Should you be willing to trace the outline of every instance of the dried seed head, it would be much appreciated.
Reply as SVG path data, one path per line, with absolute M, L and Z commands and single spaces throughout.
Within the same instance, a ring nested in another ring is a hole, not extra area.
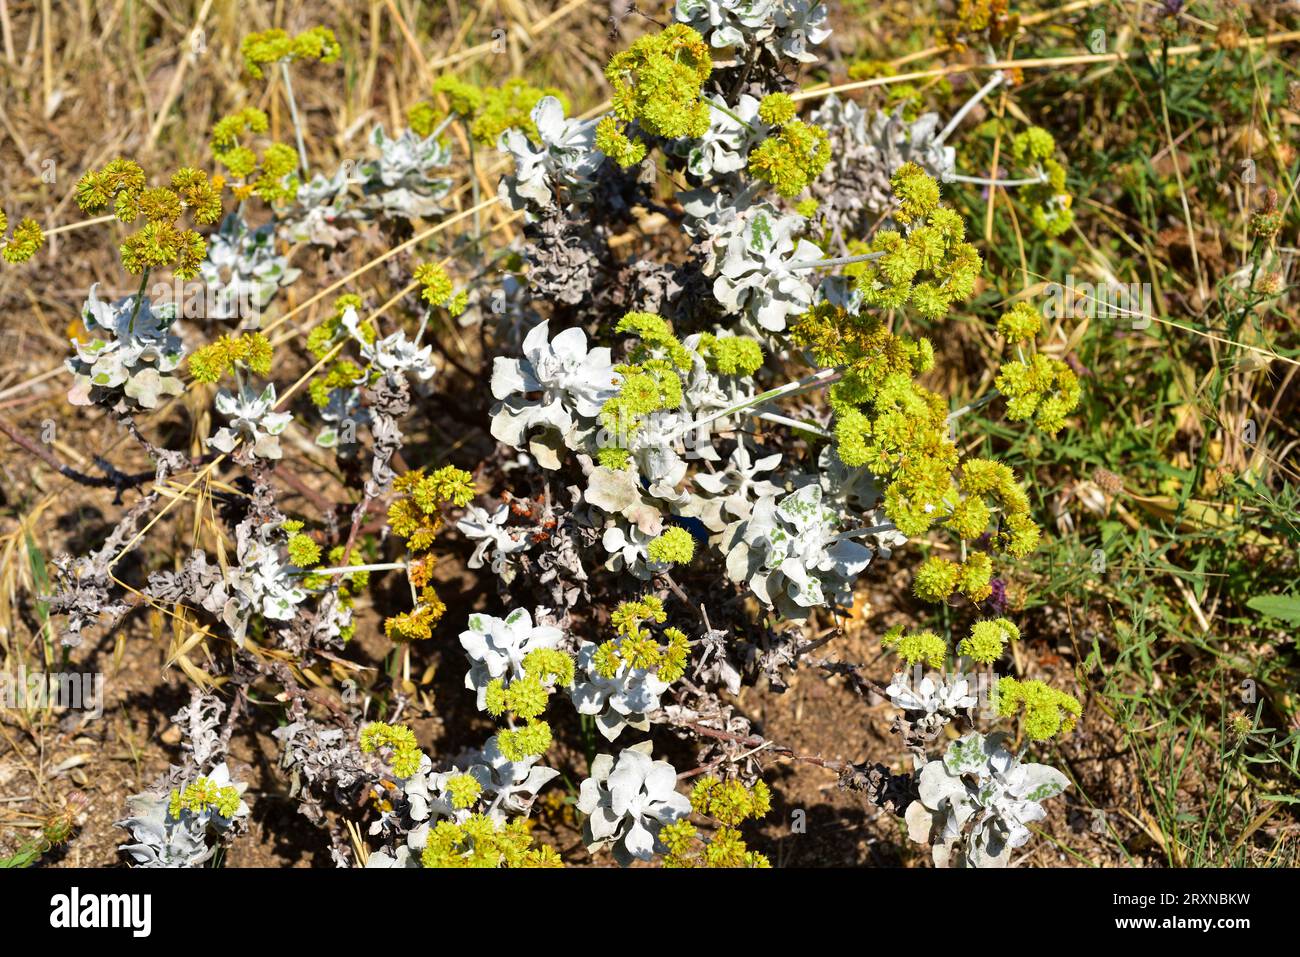
M 1092 478 L 1095 484 L 1107 494 L 1112 496 L 1120 494 L 1124 487 L 1122 478 L 1113 472 L 1103 467 L 1098 467 L 1093 473 Z
M 1268 296 L 1275 295 L 1281 291 L 1284 286 L 1282 273 L 1274 271 L 1265 274 L 1259 278 L 1256 284 L 1256 289 L 1260 294 Z
M 1278 194 L 1275 189 L 1269 188 L 1264 191 L 1264 195 L 1260 205 L 1250 219 L 1249 228 L 1252 237 L 1266 241 L 1271 240 L 1280 230 L 1282 226 L 1282 215 L 1278 208 Z

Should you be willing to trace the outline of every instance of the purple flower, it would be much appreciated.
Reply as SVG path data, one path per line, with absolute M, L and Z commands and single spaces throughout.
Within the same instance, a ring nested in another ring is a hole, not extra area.
M 991 594 L 982 604 L 983 610 L 991 615 L 998 616 L 1003 615 L 1007 608 L 1006 589 L 1006 582 L 1000 578 L 993 578 L 990 583 Z

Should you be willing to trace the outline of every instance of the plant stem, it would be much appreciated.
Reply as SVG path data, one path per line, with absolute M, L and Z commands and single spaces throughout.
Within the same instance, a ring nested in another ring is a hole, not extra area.
M 309 168 L 303 136 L 302 127 L 293 90 L 288 60 L 280 60 L 281 75 L 285 86 L 287 100 L 294 129 L 302 177 L 305 182 L 309 176 Z
M 1000 391 L 995 388 L 984 395 L 950 414 L 947 418 L 947 422 L 951 423 L 965 414 L 983 407 L 992 401 L 1000 395 Z
M 801 421 L 774 413 L 766 412 L 756 412 L 753 416 L 761 420 L 796 428 L 808 432 L 823 438 L 834 438 L 832 433 L 815 424 Z
M 945 178 L 945 182 L 955 182 L 985 186 L 1012 187 L 1038 185 L 1048 182 L 1046 175 L 1016 179 L 1000 179 L 971 176 L 960 174 L 951 174 Z
M 1252 265 L 1242 308 L 1229 314 L 1227 328 L 1227 339 L 1235 343 L 1242 327 L 1246 322 L 1258 301 L 1255 294 L 1255 283 L 1260 269 L 1262 252 L 1258 239 L 1252 242 L 1250 257 Z M 1191 480 L 1182 488 L 1174 518 L 1175 528 L 1182 519 L 1187 504 L 1201 483 L 1207 466 L 1210 443 L 1207 438 L 1202 438 Z M 1223 364 L 1216 362 L 1207 405 L 1212 416 L 1219 407 L 1226 377 Z
M 86 220 L 66 224 L 44 230 L 44 235 L 47 237 L 80 229 L 103 223 L 115 221 L 118 217 L 114 214 L 105 215 Z
M 996 72 L 954 115 L 936 138 L 936 143 L 943 143 L 946 139 L 977 104 L 1004 81 L 1004 75 L 1000 72 Z
M 150 273 L 150 268 L 145 268 L 142 273 L 141 282 L 136 295 L 132 308 L 132 313 L 128 325 L 128 335 L 133 334 L 134 324 L 139 313 Z
M 884 251 L 871 252 L 873 253 L 837 257 L 812 261 L 802 261 L 789 264 L 788 268 L 795 270 L 840 266 L 875 260 L 885 255 Z
M 432 315 L 432 306 L 425 309 L 414 337 L 413 344 L 418 347 L 426 330 L 429 320 Z
M 868 527 L 860 527 L 844 531 L 834 536 L 834 540 L 844 540 L 872 535 L 896 530 L 896 526 L 891 522 L 887 522 L 880 525 Z
M 733 406 L 709 414 L 693 421 L 680 428 L 665 439 L 671 441 L 714 421 L 783 396 L 790 395 L 807 388 L 818 388 L 838 379 L 842 373 L 833 368 L 819 370 L 803 378 L 766 391 Z
M 472 202 L 475 209 L 473 221 L 473 231 L 476 247 L 482 237 L 482 224 L 481 213 L 477 208 L 481 203 L 478 169 L 475 152 L 474 139 L 467 123 L 466 126 L 467 139 L 470 164 L 470 174 L 472 193 Z
M 437 125 L 427 138 L 436 138 L 460 115 L 453 112 L 451 112 Z
M 399 570 L 407 568 L 407 562 L 394 562 L 307 569 L 300 570 L 299 574 L 308 575 L 341 575 L 359 572 Z
M 706 99 L 704 101 L 711 107 L 734 121 L 755 135 L 759 135 L 760 131 L 724 106 L 710 100 Z
M 580 725 L 583 742 L 584 753 L 589 769 L 594 762 L 597 752 L 597 743 L 595 737 L 595 717 L 590 715 L 579 715 Z

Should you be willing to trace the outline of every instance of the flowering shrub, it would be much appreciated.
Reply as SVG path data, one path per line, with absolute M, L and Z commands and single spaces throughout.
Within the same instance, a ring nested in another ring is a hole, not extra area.
M 69 645 L 106 609 L 120 619 L 134 602 L 175 608 L 210 653 L 221 691 L 283 711 L 276 735 L 300 810 L 317 823 L 331 805 L 368 815 L 364 834 L 330 835 L 336 861 L 374 866 L 553 866 L 562 859 L 528 824 L 543 789 L 567 786 L 589 854 L 679 866 L 768 866 L 741 830 L 772 810 L 762 762 L 794 753 L 758 736 L 728 696 L 762 679 L 779 688 L 794 668 L 813 667 L 811 630 L 833 629 L 860 604 L 859 587 L 897 557 L 920 551 L 912 593 L 976 617 L 960 640 L 895 628 L 881 637 L 901 667 L 880 698 L 895 709 L 909 768 L 864 785 L 862 767 L 840 762 L 841 784 L 884 806 L 888 794 L 916 794 L 898 813 L 939 864 L 1002 865 L 1067 781 L 980 728 L 1000 720 L 1034 742 L 1071 731 L 1081 707 L 1065 690 L 1005 676 L 981 712 L 979 695 L 1020 635 L 1013 621 L 986 613 L 998 568 L 1029 553 L 1039 539 L 1024 481 L 995 459 L 966 455 L 948 399 L 923 383 L 938 361 L 929 334 L 977 292 L 981 255 L 944 191 L 956 174 L 952 138 L 970 103 L 942 130 L 936 115 L 870 114 L 830 95 L 802 116 L 785 68 L 815 63 L 830 34 L 826 6 L 809 0 L 678 0 L 674 23 L 644 35 L 608 61 L 611 109 L 593 118 L 574 118 L 561 91 L 440 78 L 397 133 L 374 127 L 367 159 L 311 176 L 289 78 L 295 69 L 327 69 L 342 53 L 331 30 L 249 35 L 241 49 L 250 80 L 283 79 L 298 147 L 266 142 L 268 116 L 251 107 L 218 121 L 210 141 L 219 176 L 183 168 L 158 187 L 128 158 L 85 174 L 76 201 L 141 227 L 120 245 L 126 273 L 199 276 L 251 312 L 210 342 L 144 293 L 105 303 L 92 285 L 83 315 L 90 339 L 74 341 L 71 399 L 121 421 L 152 459 L 157 479 L 93 556 L 57 565 L 53 600 Z M 130 802 L 125 853 L 144 866 L 198 866 L 239 835 L 248 808 L 226 760 L 235 707 L 220 732 L 197 712 L 178 719 L 193 761 Z M 1060 360 L 1036 350 L 1037 314 L 1023 304 L 989 321 L 1015 352 L 995 377 L 1009 420 L 1059 432 L 1080 398 L 1079 378 Z M 259 312 L 302 283 L 302 260 L 381 236 L 397 292 L 381 306 L 355 272 L 305 301 L 321 304 L 303 343 L 311 367 L 294 382 L 285 338 Z M 113 569 L 190 471 L 202 515 L 209 524 L 185 560 L 125 592 Z M 468 160 L 461 144 L 501 159 L 499 190 L 480 202 L 523 230 L 504 250 L 482 228 L 437 255 L 427 238 L 470 213 L 449 214 Z M 1050 136 L 1031 128 L 1010 146 L 1040 229 L 1056 235 L 1069 223 L 1063 171 Z M 423 747 L 415 720 L 441 710 L 415 680 L 428 655 L 457 676 L 488 734 Z M 348 509 L 310 518 L 289 510 L 282 460 L 304 448 L 350 489 Z M 202 453 L 196 460 L 144 438 L 147 415 L 189 389 Z M 479 455 L 403 433 L 431 421 L 445 433 L 458 375 L 471 377 L 482 406 L 454 428 L 476 432 Z M 617 240 L 647 209 L 670 225 L 632 258 Z M 587 765 L 565 786 L 553 742 L 576 727 Z M 684 741 L 700 747 L 701 776 L 688 795 L 678 771 Z M 358 644 L 383 642 L 385 669 L 357 664 Z M 12 259 L 33 241 L 21 225 L 4 252 Z M 479 354 L 446 346 L 468 328 Z M 385 607 L 382 630 L 360 611 Z M 959 736 L 934 758 L 948 724 Z

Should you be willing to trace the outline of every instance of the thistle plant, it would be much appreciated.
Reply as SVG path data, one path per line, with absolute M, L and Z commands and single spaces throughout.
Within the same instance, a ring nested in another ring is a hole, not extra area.
M 502 178 L 498 195 L 510 206 L 531 216 L 562 201 L 580 201 L 589 194 L 594 185 L 594 175 L 605 158 L 596 122 L 566 118 L 564 100 L 547 94 L 532 108 L 527 126 L 509 126 L 501 134 L 498 147 L 513 158 L 515 172 Z
M 735 48 L 741 52 L 753 54 L 762 51 L 776 58 L 786 58 L 805 63 L 816 62 L 817 57 L 810 48 L 822 44 L 829 36 L 826 5 L 812 0 L 677 0 L 674 12 L 678 21 L 689 25 L 707 37 L 710 45 L 716 48 Z
M 731 224 L 714 235 L 703 273 L 713 279 L 713 294 L 724 311 L 741 317 L 741 328 L 754 334 L 783 331 L 791 318 L 806 311 L 813 303 L 814 289 L 806 267 L 822 259 L 821 250 L 805 238 L 795 238 L 805 225 L 803 219 L 795 214 L 781 215 L 771 206 L 760 204 L 740 213 Z
M 779 499 L 769 498 L 758 501 L 749 517 L 730 526 L 724 534 L 727 574 L 735 581 L 746 583 L 760 601 L 792 619 L 806 618 L 811 607 L 852 605 L 851 583 L 873 558 L 870 548 L 842 534 L 838 512 L 823 505 L 820 485 L 810 485 Z
M 209 234 L 207 255 L 199 267 L 200 276 L 215 300 L 214 318 L 238 319 L 242 328 L 255 330 L 260 325 L 262 313 L 281 289 L 291 286 L 301 275 L 301 270 L 290 265 L 288 259 L 277 250 L 275 228 L 269 224 L 252 229 L 240 215 L 226 215 L 218 231 Z
M 370 141 L 380 153 L 376 159 L 359 164 L 355 175 L 360 181 L 364 209 L 386 217 L 407 219 L 431 217 L 443 211 L 441 201 L 451 190 L 452 180 L 443 175 L 452 158 L 451 148 L 435 136 L 421 136 L 410 128 L 402 130 L 398 136 L 390 137 L 381 125 L 372 130 Z
M 544 441 L 548 434 L 572 449 L 583 442 L 583 432 L 591 430 L 603 403 L 612 396 L 619 377 L 614 369 L 608 348 L 588 349 L 586 333 L 580 328 L 568 329 L 550 338 L 548 323 L 544 322 L 530 330 L 523 343 L 523 359 L 499 358 L 494 361 L 491 384 L 493 397 L 499 400 L 492 413 L 492 435 L 511 446 L 520 446 L 531 431 L 540 429 L 544 435 L 534 445 Z

